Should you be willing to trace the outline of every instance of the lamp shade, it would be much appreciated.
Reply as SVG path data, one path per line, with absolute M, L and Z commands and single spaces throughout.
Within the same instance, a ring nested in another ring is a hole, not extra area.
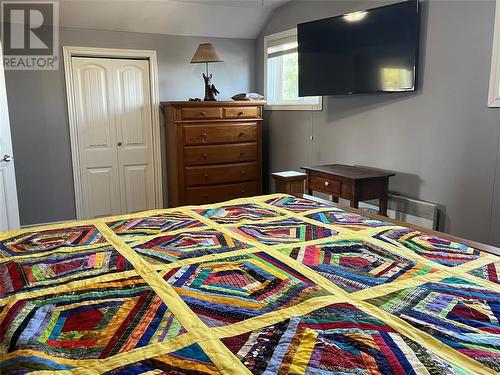
M 223 60 L 218 54 L 213 44 L 209 43 L 200 44 L 193 57 L 190 63 L 201 63 L 218 62 L 222 62 Z

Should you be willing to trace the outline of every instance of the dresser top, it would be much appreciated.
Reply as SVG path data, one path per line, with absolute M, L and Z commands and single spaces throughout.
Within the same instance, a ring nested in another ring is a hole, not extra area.
M 161 107 L 209 107 L 232 106 L 260 106 L 265 105 L 266 101 L 264 100 L 243 100 L 239 101 L 230 100 L 226 101 L 169 101 L 161 102 Z

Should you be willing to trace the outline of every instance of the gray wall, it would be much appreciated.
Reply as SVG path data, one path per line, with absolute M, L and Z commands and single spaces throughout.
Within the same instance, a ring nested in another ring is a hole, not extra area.
M 6 80 L 14 150 L 16 158 L 16 173 L 21 221 L 22 225 L 66 220 L 76 218 L 73 184 L 69 131 L 65 91 L 64 73 L 61 60 L 59 71 L 6 71 Z M 210 41 L 215 45 L 225 62 L 210 65 L 214 76 L 214 82 L 221 93 L 220 98 L 229 98 L 236 93 L 254 91 L 254 40 L 240 39 L 185 37 L 135 33 L 101 31 L 61 28 L 60 33 L 60 45 L 141 49 L 153 49 L 157 51 L 158 56 L 160 91 L 160 100 L 180 99 L 185 100 L 191 97 L 204 97 L 204 84 L 201 76 L 204 66 L 199 64 L 190 65 L 189 62 L 199 43 Z
M 500 166 L 497 167 L 500 126 L 498 109 L 487 109 L 487 99 L 494 17 L 494 1 L 454 1 L 430 0 L 422 4 L 423 13 L 421 51 L 421 84 L 417 93 L 407 94 L 371 95 L 348 97 L 325 97 L 323 112 L 271 111 L 266 113 L 267 121 L 269 164 L 270 171 L 297 169 L 302 165 L 332 162 L 358 164 L 396 170 L 398 175 L 391 181 L 390 190 L 406 195 L 442 204 L 444 213 L 441 228 L 448 232 L 480 241 L 500 245 Z M 263 36 L 295 27 L 297 23 L 377 6 L 382 3 L 373 1 L 309 1 L 295 1 L 280 8 L 274 14 L 256 42 L 257 90 L 263 91 L 263 77 L 262 62 Z

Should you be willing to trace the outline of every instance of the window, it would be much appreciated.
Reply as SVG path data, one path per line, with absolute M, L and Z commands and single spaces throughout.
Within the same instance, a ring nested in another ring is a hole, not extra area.
M 264 40 L 264 87 L 267 104 L 266 109 L 277 110 L 322 110 L 322 97 L 298 97 L 298 53 L 297 32 L 295 28 L 291 30 L 266 36 Z

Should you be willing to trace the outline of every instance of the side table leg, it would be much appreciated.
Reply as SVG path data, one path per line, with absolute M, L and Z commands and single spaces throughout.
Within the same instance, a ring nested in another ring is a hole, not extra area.
M 385 194 L 379 199 L 379 214 L 385 216 L 387 216 L 388 200 L 388 196 L 389 195 Z
M 380 198 L 379 203 L 379 214 L 385 216 L 387 216 L 388 201 L 388 191 L 389 179 L 387 176 L 383 182 L 383 192 Z
M 353 191 L 350 203 L 350 207 L 352 207 L 358 209 L 359 207 L 360 196 L 359 191 L 359 187 L 357 183 L 354 183 L 352 188 L 353 190 Z

